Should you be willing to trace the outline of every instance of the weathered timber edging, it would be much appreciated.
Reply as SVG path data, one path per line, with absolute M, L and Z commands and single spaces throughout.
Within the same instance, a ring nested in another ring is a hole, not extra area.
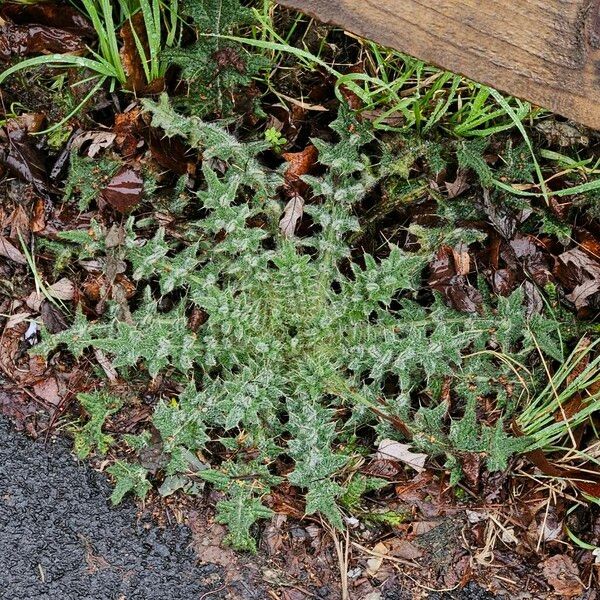
M 492 86 L 594 128 L 600 129 L 600 0 L 277 0 L 283 5 L 295 8 L 326 22 L 341 26 L 362 37 L 369 38 L 443 68 Z

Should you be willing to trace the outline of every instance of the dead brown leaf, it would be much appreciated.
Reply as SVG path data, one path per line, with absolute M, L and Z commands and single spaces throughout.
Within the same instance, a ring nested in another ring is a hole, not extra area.
M 570 598 L 578 596 L 584 591 L 584 587 L 579 577 L 579 571 L 575 562 L 568 556 L 560 554 L 547 558 L 541 565 L 543 574 L 548 582 L 562 598 Z
M 302 218 L 304 211 L 304 200 L 299 194 L 294 194 L 284 208 L 284 213 L 279 224 L 279 228 L 281 232 L 285 237 L 290 238 L 294 237 L 294 233 L 296 229 L 298 221 Z
M 59 386 L 55 377 L 51 376 L 33 385 L 34 394 L 49 404 L 57 407 L 60 403 L 62 398 L 59 392 Z
M 101 193 L 101 198 L 119 212 L 126 213 L 133 209 L 141 200 L 143 193 L 143 179 L 138 170 L 130 166 L 123 166 L 110 181 Z
M 314 145 L 309 144 L 305 149 L 299 152 L 291 153 L 285 153 L 281 156 L 289 163 L 285 175 L 285 181 L 287 186 L 300 195 L 304 195 L 307 186 L 301 181 L 301 177 L 309 173 L 314 167 L 318 159 L 318 151 Z
M 592 299 L 600 290 L 600 262 L 580 248 L 574 248 L 563 253 L 558 256 L 558 266 L 556 272 L 557 276 L 566 287 L 572 289 L 571 293 L 566 296 L 571 301 L 572 301 L 577 309 L 588 307 Z
M 0 255 L 18 264 L 22 265 L 26 265 L 27 263 L 25 256 L 10 242 L 4 236 L 0 235 Z
M 401 462 L 410 466 L 419 473 L 423 472 L 425 463 L 428 458 L 426 454 L 412 452 L 409 444 L 403 444 L 389 439 L 385 439 L 380 442 L 376 456 L 376 459 L 381 459 Z
M 470 186 L 468 182 L 468 171 L 464 170 L 460 170 L 457 172 L 456 179 L 452 182 L 446 182 L 445 185 L 448 199 L 452 199 L 457 197 L 467 190 Z
M 32 232 L 36 233 L 44 230 L 46 226 L 46 208 L 44 200 L 41 198 L 36 198 L 29 223 L 29 226 Z
M 397 558 L 401 558 L 407 560 L 415 560 L 423 556 L 424 551 L 408 540 L 397 537 L 388 541 L 389 550 L 389 554 Z
M 103 149 L 109 148 L 114 142 L 117 137 L 115 133 L 108 131 L 86 131 L 74 136 L 72 143 L 72 149 L 81 149 L 86 142 L 90 142 L 85 153 L 88 157 L 93 158 Z
M 459 311 L 475 313 L 480 309 L 482 302 L 481 293 L 470 283 L 465 275 L 461 274 L 467 267 L 468 255 L 465 246 L 461 245 L 454 249 L 448 246 L 442 246 L 438 251 L 434 259 L 430 264 L 430 271 L 429 284 L 431 288 L 443 294 L 452 307 Z

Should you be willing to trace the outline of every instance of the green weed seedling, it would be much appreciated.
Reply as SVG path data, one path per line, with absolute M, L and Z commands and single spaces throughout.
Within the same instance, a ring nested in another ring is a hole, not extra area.
M 203 153 L 202 184 L 196 200 L 202 215 L 188 224 L 195 237 L 188 242 L 173 241 L 160 226 L 151 238 L 137 236 L 133 218 L 128 223 L 124 246 L 133 278 L 143 290 L 129 319 L 120 321 L 115 310 L 92 322 L 78 311 L 71 329 L 54 335 L 45 334 L 35 352 L 47 354 L 64 343 L 76 357 L 93 347 L 105 352 L 125 377 L 130 368 L 143 369 L 152 377 L 168 369 L 184 388 L 177 401 L 158 402 L 153 423 L 161 437 L 169 476 L 201 478 L 229 494 L 218 506 L 218 519 L 230 527 L 229 542 L 238 549 L 254 550 L 253 523 L 271 514 L 260 501 L 282 477 L 273 467 L 282 458 L 290 466 L 283 476 L 306 493 L 306 514 L 322 514 L 335 528 L 344 528 L 344 516 L 360 507 L 360 496 L 380 488 L 380 482 L 353 474 L 356 458 L 370 453 L 377 435 L 400 440 L 409 435 L 414 446 L 433 456 L 445 457 L 457 480 L 460 476 L 460 454 L 466 452 L 484 452 L 490 470 L 505 469 L 512 454 L 523 449 L 525 441 L 511 437 L 505 425 L 528 384 L 515 367 L 540 348 L 546 357 L 562 359 L 556 322 L 538 315 L 526 318 L 521 291 L 485 306 L 481 314 L 456 313 L 436 297 L 427 306 L 415 300 L 433 248 L 410 253 L 390 244 L 383 259 L 364 254 L 360 264 L 352 261 L 348 236 L 360 227 L 352 208 L 384 178 L 396 172 L 392 161 L 370 160 L 362 150 L 368 143 L 370 155 L 380 153 L 370 125 L 356 120 L 345 105 L 331 127 L 338 141 L 331 143 L 312 139 L 326 173 L 321 177 L 304 176 L 315 198 L 304 207 L 312 223 L 310 236 L 286 238 L 278 229 L 283 207 L 277 191 L 283 184 L 283 172 L 263 166 L 259 156 L 271 146 L 265 140 L 243 143 L 220 126 L 177 113 L 164 95 L 159 101 L 143 101 L 154 125 L 168 136 L 180 136 Z M 116 501 L 130 490 L 141 496 L 151 486 L 141 465 L 120 462 L 110 470 L 117 479 Z M 495 397 L 506 414 L 492 425 L 481 425 L 474 412 L 480 396 Z M 202 470 L 192 459 L 217 440 L 225 450 L 227 459 Z M 436 392 L 449 377 L 458 402 L 465 406 L 464 417 L 451 421 L 446 401 Z M 187 326 L 190 306 L 203 310 L 209 317 L 196 332 Z M 400 421 L 407 425 L 403 433 L 392 425 Z M 103 252 L 88 240 L 89 251 Z M 167 307 L 160 300 L 166 297 L 174 299 Z M 371 437 L 356 432 L 371 429 Z

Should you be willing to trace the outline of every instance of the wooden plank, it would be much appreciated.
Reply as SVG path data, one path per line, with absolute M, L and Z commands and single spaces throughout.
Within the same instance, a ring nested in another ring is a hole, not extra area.
M 600 0 L 278 0 L 281 4 L 301 10 L 325 22 L 338 25 L 362 37 L 371 39 L 437 66 L 499 89 L 594 128 L 600 129 Z

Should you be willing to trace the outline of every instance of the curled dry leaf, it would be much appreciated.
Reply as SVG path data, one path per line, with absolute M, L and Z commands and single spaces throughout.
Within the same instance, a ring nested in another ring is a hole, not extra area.
M 79 149 L 87 142 L 91 142 L 85 153 L 88 157 L 92 158 L 96 156 L 101 149 L 105 149 L 111 146 L 115 140 L 116 134 L 112 132 L 104 131 L 84 131 L 73 137 L 72 145 L 72 149 Z
M 46 226 L 46 208 L 44 200 L 38 197 L 34 202 L 33 208 L 29 222 L 29 226 L 32 232 L 36 233 L 44 230 Z
M 426 454 L 411 452 L 410 445 L 400 443 L 390 439 L 385 439 L 380 442 L 376 455 L 376 459 L 396 461 L 404 463 L 412 467 L 415 471 L 420 472 L 424 471 L 424 466 L 428 456 Z
M 284 213 L 280 221 L 279 226 L 281 233 L 288 238 L 293 238 L 298 221 L 302 218 L 304 209 L 304 200 L 299 194 L 294 194 L 284 208 Z
M 578 310 L 589 306 L 593 298 L 600 290 L 600 262 L 584 251 L 578 248 L 574 248 L 559 255 L 558 262 L 557 275 L 563 285 L 573 290 L 567 297 L 572 302 Z
M 384 558 L 388 553 L 389 551 L 386 545 L 382 542 L 378 542 L 372 550 L 373 556 L 367 560 L 367 567 L 366 571 L 369 576 L 375 576 L 383 564 Z
M 470 187 L 468 180 L 468 170 L 460 170 L 457 172 L 456 179 L 452 182 L 446 181 L 445 185 L 448 199 L 452 199 L 459 196 Z
M 318 159 L 318 152 L 315 146 L 309 144 L 305 149 L 299 152 L 291 153 L 285 153 L 281 156 L 288 162 L 288 167 L 285 173 L 285 182 L 288 187 L 301 194 L 305 192 L 306 185 L 301 181 L 301 177 L 307 174 L 312 170 Z

